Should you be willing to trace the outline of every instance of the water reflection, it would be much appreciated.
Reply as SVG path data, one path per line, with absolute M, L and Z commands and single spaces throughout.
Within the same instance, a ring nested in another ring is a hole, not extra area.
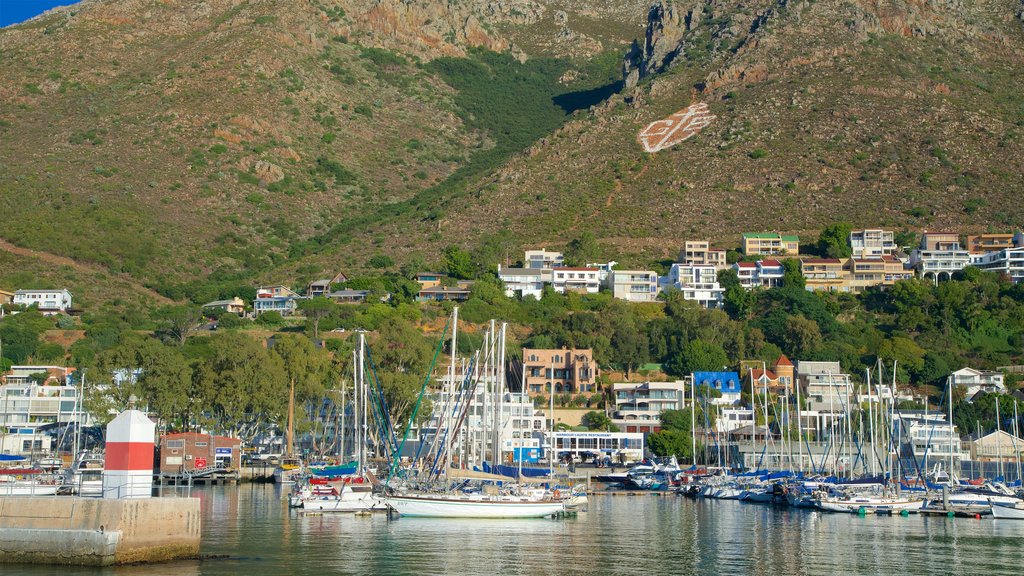
M 961 519 L 840 515 L 745 504 L 733 501 L 698 501 L 659 496 L 592 497 L 589 512 L 566 520 L 450 520 L 341 515 L 301 516 L 289 509 L 281 489 L 270 485 L 245 485 L 238 487 L 213 487 L 192 492 L 202 500 L 204 541 L 202 561 L 105 569 L 60 569 L 62 576 L 85 574 L 148 576 L 323 574 L 466 574 L 471 575 L 526 574 L 634 575 L 640 573 L 725 576 L 750 575 L 830 574 L 846 576 L 865 574 L 1019 574 L 1024 560 L 1024 522 Z M 19 567 L 10 574 L 53 574 L 50 567 Z

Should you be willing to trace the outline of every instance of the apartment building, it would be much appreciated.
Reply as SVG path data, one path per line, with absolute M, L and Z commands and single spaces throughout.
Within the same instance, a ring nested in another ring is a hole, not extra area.
M 801 387 L 801 391 L 807 402 L 808 409 L 817 412 L 844 412 L 855 397 L 849 374 L 842 373 L 839 362 L 825 361 L 797 361 L 795 368 L 797 385 Z
M 1020 245 L 1015 243 L 1016 235 L 1011 233 L 1003 234 L 985 233 L 987 234 L 973 235 L 967 236 L 966 241 L 966 247 L 969 253 L 973 255 L 977 255 L 1000 251 L 1005 249 L 1012 248 Z
M 710 265 L 715 267 L 721 269 L 727 266 L 726 251 L 723 249 L 712 248 L 709 241 L 685 241 L 683 250 L 679 253 L 679 261 L 685 264 L 702 265 Z
M 830 258 L 803 258 L 801 262 L 801 272 L 805 279 L 805 286 L 808 291 L 814 291 L 821 290 L 839 292 L 850 291 L 846 281 L 846 273 L 843 260 Z
M 1004 373 L 997 371 L 986 371 L 965 367 L 950 374 L 950 381 L 954 386 L 963 387 L 965 392 L 965 397 L 969 400 L 981 392 L 990 393 L 1006 393 Z
M 597 390 L 596 379 L 600 373 L 591 349 L 524 349 L 522 353 L 522 377 L 526 392 L 532 395 L 549 394 L 553 391 L 557 394 L 569 394 L 592 393 Z
M 946 232 L 925 232 L 922 236 L 920 247 L 911 253 L 910 266 L 919 277 L 929 279 L 935 282 L 950 279 L 953 274 L 960 271 L 970 263 L 970 253 L 960 246 L 958 234 Z
M 611 270 L 607 282 L 615 298 L 635 302 L 656 302 L 659 291 L 658 274 L 652 271 L 632 270 Z
M 776 233 L 744 233 L 742 237 L 743 253 L 748 256 L 755 255 L 778 255 L 799 256 L 799 237 L 794 235 L 783 235 Z
M 552 269 L 552 280 L 554 290 L 559 293 L 573 292 L 588 293 L 597 293 L 601 287 L 600 276 L 600 270 L 597 268 L 576 268 L 563 267 Z
M 75 368 L 51 366 L 36 366 L 22 365 L 13 367 L 0 377 L 0 429 L 6 433 L 0 436 L 0 452 L 20 454 L 37 453 L 51 448 L 49 435 L 40 433 L 39 428 L 49 424 L 77 422 L 81 425 L 91 425 L 91 419 L 79 403 L 78 391 L 73 378 Z
M 710 265 L 694 265 L 677 263 L 672 265 L 667 280 L 668 285 L 679 289 L 683 294 L 685 300 L 695 301 L 705 308 L 721 308 L 724 300 L 724 291 L 717 279 L 717 271 L 715 267 Z
M 898 248 L 895 243 L 894 232 L 880 229 L 851 230 L 848 241 L 852 251 L 851 257 L 861 259 L 876 258 L 894 255 Z
M 784 266 L 779 260 L 769 259 L 755 262 L 737 262 L 731 267 L 737 273 L 741 286 L 747 289 L 762 287 L 768 288 L 780 286 L 784 275 Z
M 847 284 L 851 292 L 860 292 L 869 287 L 884 286 L 891 286 L 898 281 L 913 278 L 914 272 L 906 267 L 903 261 L 891 255 L 884 255 L 879 257 L 865 258 L 851 258 L 847 260 L 844 267 L 847 274 Z
M 647 433 L 660 431 L 661 424 L 660 419 L 661 412 L 665 410 L 682 410 L 685 406 L 685 399 L 688 393 L 688 383 L 682 380 L 671 382 L 614 383 L 612 389 L 615 405 L 612 415 L 613 422 L 622 431 Z
M 1024 282 L 1024 239 L 1020 233 L 1016 236 L 1020 241 L 1017 247 L 1006 248 L 996 251 L 972 255 L 970 264 L 979 268 L 1006 276 L 1014 283 Z

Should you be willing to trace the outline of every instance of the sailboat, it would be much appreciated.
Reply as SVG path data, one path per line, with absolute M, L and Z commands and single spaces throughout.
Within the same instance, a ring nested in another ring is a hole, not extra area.
M 56 494 L 59 486 L 53 476 L 43 474 L 43 469 L 28 467 L 26 458 L 20 456 L 0 455 L 0 496 L 31 496 L 52 495 Z
M 488 398 L 492 392 L 499 399 L 504 392 L 504 328 L 497 339 L 493 325 L 486 338 L 490 356 L 484 355 L 484 370 L 479 370 L 479 352 L 458 389 L 456 366 L 458 306 L 451 317 L 451 360 L 445 401 L 430 453 L 429 480 L 447 482 L 458 477 L 463 479 L 458 490 L 448 489 L 434 490 L 410 487 L 406 482 L 392 487 L 390 483 L 396 470 L 400 451 L 396 452 L 388 477 L 387 492 L 384 498 L 386 505 L 401 516 L 445 518 L 537 518 L 553 516 L 564 512 L 567 500 L 558 491 L 530 490 L 517 486 L 486 491 L 466 489 L 473 479 L 515 482 L 513 478 L 471 470 L 455 469 L 451 467 L 457 443 L 461 444 L 460 465 L 475 455 L 486 461 L 488 431 L 479 434 L 464 426 L 472 401 L 477 395 L 477 386 L 483 381 L 484 423 L 488 421 Z M 500 448 L 497 439 L 498 422 L 491 422 L 495 427 L 491 455 L 496 461 Z M 428 376 L 420 392 L 421 399 L 429 382 Z M 406 429 L 406 437 L 415 415 L 415 411 Z M 501 360 L 493 357 L 501 350 Z M 487 390 L 489 384 L 494 386 L 494 390 Z

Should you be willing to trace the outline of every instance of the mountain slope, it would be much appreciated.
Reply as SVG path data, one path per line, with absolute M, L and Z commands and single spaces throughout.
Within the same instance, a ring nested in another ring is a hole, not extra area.
M 557 243 L 589 229 L 619 252 L 644 257 L 674 254 L 683 238 L 710 236 L 735 242 L 740 231 L 766 229 L 814 231 L 831 220 L 846 219 L 858 225 L 901 227 L 1004 228 L 1020 224 L 1024 211 L 1016 200 L 1024 191 L 1024 76 L 1024 26 L 1013 17 L 1016 2 L 935 3 L 873 2 L 708 2 L 657 4 L 647 35 L 655 43 L 645 52 L 642 38 L 625 61 L 627 83 L 643 77 L 638 86 L 594 113 L 581 117 L 503 168 L 485 187 L 480 200 L 453 213 L 439 228 L 484 233 L 505 225 L 525 241 Z M 708 102 L 718 119 L 697 137 L 659 154 L 642 153 L 635 136 L 645 125 L 685 107 L 694 99 Z
M 211 299 L 258 281 L 297 282 L 341 268 L 356 273 L 376 254 L 431 264 L 446 244 L 480 247 L 493 259 L 534 243 L 556 245 L 589 231 L 622 263 L 641 265 L 675 253 L 683 238 L 706 237 L 731 242 L 744 230 L 773 229 L 812 233 L 836 218 L 867 226 L 975 229 L 1020 225 L 1024 166 L 1024 17 L 1020 0 L 740 1 L 554 0 L 88 0 L 0 32 L 0 239 L 123 274 L 172 298 Z M 717 119 L 698 136 L 655 155 L 642 152 L 636 134 L 647 125 L 695 102 L 707 102 Z M 0 283 L 16 277 L 20 263 L 0 260 Z M 62 272 L 51 264 L 45 276 L 59 283 Z

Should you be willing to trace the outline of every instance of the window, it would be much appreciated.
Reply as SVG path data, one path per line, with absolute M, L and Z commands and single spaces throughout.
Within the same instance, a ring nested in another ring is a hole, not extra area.
M 208 446 L 208 443 L 206 442 L 196 442 L 195 445 L 195 447 L 199 448 Z
M 178 439 L 174 440 L 167 440 L 166 444 L 169 449 L 173 449 L 175 448 L 179 449 L 183 449 L 185 444 L 184 439 Z

